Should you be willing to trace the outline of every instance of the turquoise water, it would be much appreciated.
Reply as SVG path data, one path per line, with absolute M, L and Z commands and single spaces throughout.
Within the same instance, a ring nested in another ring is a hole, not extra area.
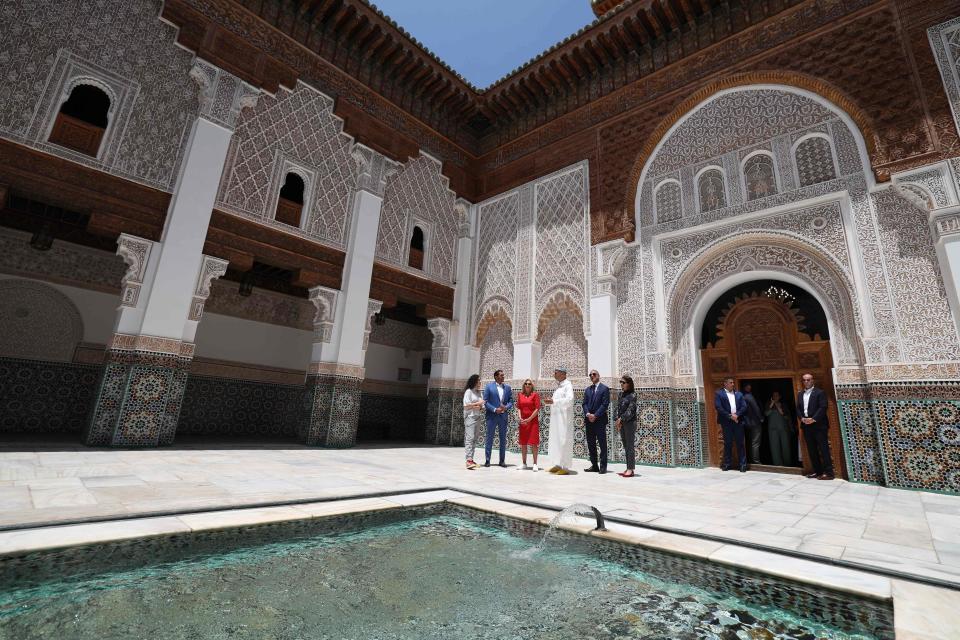
M 75 639 L 206 639 L 268 638 L 280 640 L 334 639 L 581 638 L 866 639 L 874 635 L 846 632 L 774 607 L 753 606 L 733 596 L 724 597 L 584 553 L 560 539 L 549 541 L 543 551 L 531 553 L 535 541 L 453 515 L 438 515 L 338 534 L 325 534 L 99 576 L 47 582 L 28 588 L 0 591 L 0 638 L 21 640 L 37 638 Z

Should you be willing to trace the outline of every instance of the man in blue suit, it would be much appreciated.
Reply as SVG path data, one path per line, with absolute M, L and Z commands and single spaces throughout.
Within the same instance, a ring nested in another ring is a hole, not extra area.
M 494 429 L 499 430 L 500 444 L 500 459 L 499 466 L 506 467 L 505 458 L 507 439 L 507 427 L 509 411 L 513 408 L 512 390 L 509 385 L 505 384 L 503 371 L 498 369 L 494 374 L 494 382 L 486 384 L 483 395 L 486 411 L 486 443 L 485 450 L 486 456 L 485 467 L 490 467 L 494 436 Z
M 732 449 L 735 442 L 739 452 L 739 468 L 742 473 L 747 471 L 747 459 L 745 446 L 743 417 L 747 410 L 747 404 L 741 392 L 735 390 L 735 382 L 733 378 L 726 378 L 723 388 L 717 391 L 714 402 L 719 424 L 722 429 L 724 442 L 723 462 L 721 467 L 723 471 L 729 470 L 731 465 Z
M 609 403 L 609 388 L 600 382 L 600 374 L 595 370 L 591 370 L 590 375 L 591 385 L 585 390 L 584 399 L 582 404 L 587 442 L 591 464 L 585 471 L 603 474 L 607 473 L 607 463 L 608 459 L 606 429 L 608 421 L 607 411 Z M 599 440 L 600 453 L 598 465 L 597 445 Z

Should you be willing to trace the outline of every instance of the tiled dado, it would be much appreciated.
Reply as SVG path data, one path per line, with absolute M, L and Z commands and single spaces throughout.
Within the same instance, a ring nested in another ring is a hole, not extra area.
M 101 369 L 101 365 L 42 361 L 0 357 L 0 433 L 28 433 L 35 434 L 59 432 L 81 433 L 85 427 L 95 394 Z
M 198 364 L 194 362 L 186 386 L 176 435 L 193 434 L 235 436 L 271 436 L 296 437 L 302 396 L 304 391 L 303 384 L 284 384 L 200 375 L 195 372 Z
M 84 444 L 104 446 L 155 446 L 172 444 L 175 435 L 190 364 L 190 358 L 177 355 L 125 350 L 108 350 L 98 388 L 92 415 L 84 434 Z
M 960 382 L 931 381 L 927 382 L 879 382 L 857 385 L 838 385 L 836 389 L 844 444 L 851 480 L 878 483 L 892 487 L 960 493 Z
M 302 403 L 299 437 L 308 445 L 341 448 L 353 446 L 356 441 L 360 409 L 362 377 L 310 372 L 307 376 Z
M 427 395 L 427 407 L 424 434 L 425 442 L 442 445 L 462 445 L 464 437 L 463 412 L 463 390 L 451 387 L 431 387 Z

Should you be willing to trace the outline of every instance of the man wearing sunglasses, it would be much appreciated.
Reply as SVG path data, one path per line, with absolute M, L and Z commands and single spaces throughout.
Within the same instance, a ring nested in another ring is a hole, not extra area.
M 587 442 L 591 464 L 585 471 L 603 474 L 607 472 L 608 453 L 606 431 L 608 420 L 607 410 L 609 403 L 609 388 L 600 381 L 600 373 L 596 370 L 591 370 L 590 375 L 591 385 L 585 390 L 584 399 L 582 404 Z M 598 443 L 599 445 L 599 466 L 598 463 Z

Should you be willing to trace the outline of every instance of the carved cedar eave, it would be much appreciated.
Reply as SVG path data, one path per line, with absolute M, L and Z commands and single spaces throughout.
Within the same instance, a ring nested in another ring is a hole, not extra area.
M 392 307 L 401 302 L 417 305 L 421 316 L 428 318 L 442 318 L 453 319 L 453 308 L 454 288 L 431 281 L 380 263 L 376 261 L 373 266 L 372 280 L 369 294 L 371 298 L 383 301 L 385 307 Z
M 295 87 L 298 75 L 294 69 L 257 48 L 246 40 L 226 29 L 187 5 L 183 0 L 165 0 L 160 17 L 178 28 L 177 43 L 188 50 L 195 52 L 197 56 L 233 74 L 252 85 L 274 95 L 281 84 L 291 90 Z
M 38 202 L 88 214 L 87 232 L 114 239 L 122 232 L 152 240 L 160 239 L 171 197 L 168 193 L 51 155 L 7 140 L 0 139 L 0 182 L 11 192 Z
M 214 209 L 203 250 L 204 254 L 228 260 L 232 270 L 243 271 L 250 270 L 254 261 L 295 272 L 290 284 L 297 287 L 307 288 L 322 286 L 338 290 L 341 286 L 344 252 L 264 224 Z

